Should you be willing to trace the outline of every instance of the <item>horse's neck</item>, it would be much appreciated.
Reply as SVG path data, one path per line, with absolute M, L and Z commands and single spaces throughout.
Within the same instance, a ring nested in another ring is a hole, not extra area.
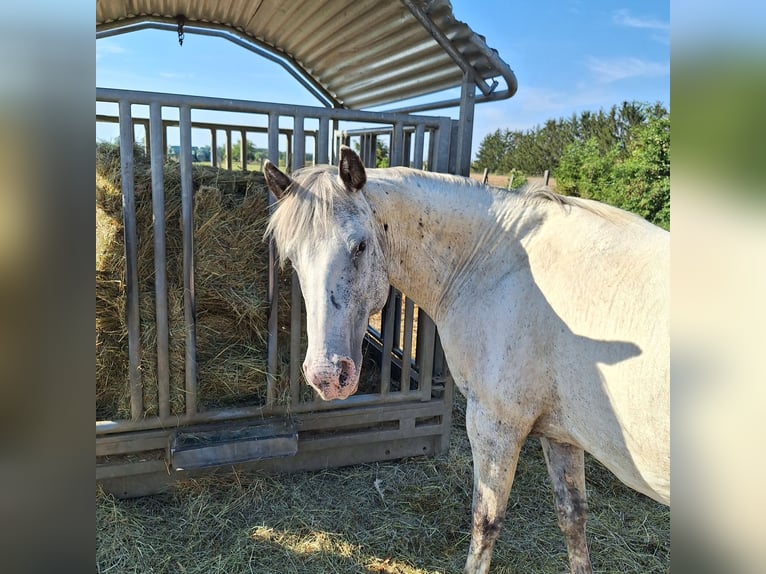
M 497 265 L 482 265 L 492 257 L 497 259 L 499 250 L 503 250 L 502 256 L 510 266 L 515 256 L 507 247 L 512 243 L 500 241 L 508 235 L 509 229 L 496 213 L 497 198 L 485 190 L 450 181 L 442 181 L 411 174 L 398 178 L 368 179 L 366 194 L 379 224 L 383 229 L 390 282 L 410 297 L 438 321 L 439 316 L 448 312 L 451 305 L 455 304 L 467 279 L 474 280 L 478 272 L 495 273 Z M 502 203 L 509 213 L 515 212 L 513 200 Z M 486 280 L 491 283 L 492 277 L 487 275 Z

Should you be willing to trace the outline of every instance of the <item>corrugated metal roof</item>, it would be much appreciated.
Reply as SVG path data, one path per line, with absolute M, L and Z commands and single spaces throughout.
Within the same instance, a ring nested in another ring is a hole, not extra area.
M 179 15 L 183 17 L 184 31 L 223 36 L 268 57 L 277 57 L 306 79 L 304 84 L 330 105 L 358 109 L 385 105 L 461 86 L 465 72 L 478 86 L 477 102 L 511 97 L 516 92 L 516 79 L 510 67 L 466 23 L 455 20 L 449 0 L 223 0 L 190 2 L 186 0 L 96 0 L 96 25 L 98 37 L 149 27 L 176 30 Z M 505 88 L 497 89 L 499 82 L 505 82 Z

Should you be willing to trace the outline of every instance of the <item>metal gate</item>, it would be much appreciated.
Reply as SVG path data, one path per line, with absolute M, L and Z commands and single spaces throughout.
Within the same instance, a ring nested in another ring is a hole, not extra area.
M 304 321 L 299 283 L 293 275 L 290 291 L 289 394 L 288 402 L 276 400 L 278 341 L 278 326 L 280 273 L 273 247 L 269 245 L 266 399 L 263 404 L 210 409 L 199 406 L 195 305 L 193 221 L 192 133 L 208 132 L 213 152 L 209 162 L 218 165 L 218 138 L 224 134 L 228 170 L 232 170 L 232 135 L 238 135 L 242 146 L 257 136 L 267 139 L 268 159 L 278 164 L 281 141 L 286 149 L 288 169 L 303 167 L 308 152 L 315 163 L 335 163 L 339 143 L 357 144 L 367 166 L 375 166 L 376 141 L 387 139 L 391 164 L 446 172 L 450 169 L 451 143 L 454 122 L 449 118 L 322 108 L 98 88 L 97 93 L 97 122 L 118 124 L 122 190 L 129 387 L 131 416 L 122 420 L 96 420 L 96 479 L 106 490 L 123 497 L 149 494 L 169 488 L 177 478 L 233 465 L 277 471 L 305 470 L 442 452 L 447 450 L 453 392 L 433 322 L 410 300 L 392 288 L 390 298 L 377 322 L 369 327 L 364 346 L 378 368 L 375 391 L 359 393 L 344 401 L 324 402 L 301 391 L 301 362 L 304 354 L 300 334 Z M 171 412 L 169 401 L 168 325 L 163 167 L 168 157 L 168 129 L 177 129 L 180 143 L 177 151 L 181 181 L 183 255 L 184 391 L 184 413 Z M 154 242 L 157 376 L 150 379 L 141 373 L 141 342 L 136 262 L 136 217 L 133 175 L 136 134 L 140 132 L 151 163 Z M 158 397 L 158 415 L 144 416 L 143 399 L 147 389 Z M 246 153 L 241 153 L 240 169 L 248 169 Z

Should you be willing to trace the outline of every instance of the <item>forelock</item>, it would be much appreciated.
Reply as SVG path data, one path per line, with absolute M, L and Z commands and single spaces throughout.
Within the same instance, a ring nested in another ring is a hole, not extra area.
M 295 173 L 289 191 L 279 203 L 271 217 L 265 233 L 266 237 L 273 237 L 280 255 L 284 256 L 294 251 L 299 242 L 328 235 L 334 226 L 334 211 L 339 202 L 352 202 L 347 192 L 337 177 L 337 168 L 329 166 L 303 168 Z

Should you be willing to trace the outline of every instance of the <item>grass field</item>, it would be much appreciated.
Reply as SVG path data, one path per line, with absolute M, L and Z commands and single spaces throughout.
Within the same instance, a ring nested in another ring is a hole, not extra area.
M 97 492 L 97 572 L 130 573 L 383 573 L 414 574 L 462 572 L 469 541 L 472 476 L 470 451 L 464 428 L 464 400 L 456 399 L 450 450 L 447 454 L 313 472 L 273 476 L 229 470 L 214 477 L 183 482 L 172 493 L 132 500 L 119 500 L 101 492 Z M 669 572 L 670 510 L 626 488 L 598 463 L 588 458 L 587 479 L 590 513 L 587 529 L 594 568 L 596 572 L 648 574 Z M 530 439 L 523 449 L 509 503 L 507 520 L 494 553 L 493 573 L 559 573 L 568 569 L 563 539 L 558 528 L 539 441 Z

